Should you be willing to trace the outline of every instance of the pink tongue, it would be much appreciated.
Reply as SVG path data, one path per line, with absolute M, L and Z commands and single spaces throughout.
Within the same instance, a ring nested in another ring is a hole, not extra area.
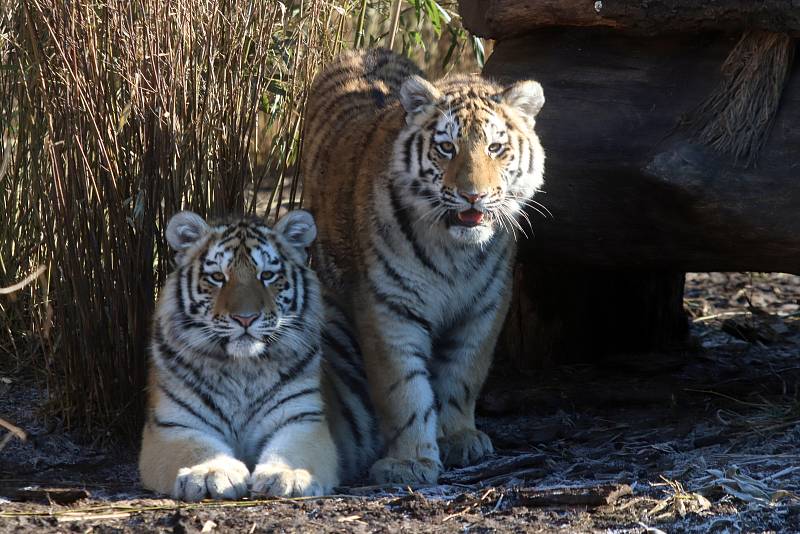
M 458 213 L 458 217 L 460 221 L 467 223 L 477 224 L 481 222 L 483 218 L 483 213 L 480 211 L 471 208 L 471 209 L 466 210 Z

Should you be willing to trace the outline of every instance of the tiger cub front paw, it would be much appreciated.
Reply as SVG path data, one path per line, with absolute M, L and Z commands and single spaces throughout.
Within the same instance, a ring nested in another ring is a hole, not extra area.
M 190 467 L 183 468 L 179 470 L 176 478 L 172 495 L 175 499 L 189 501 L 198 501 L 207 497 L 214 499 L 236 499 L 246 496 L 248 491 L 249 470 L 245 464 L 233 458 L 221 457 Z
M 441 458 L 445 466 L 452 467 L 462 467 L 474 464 L 481 460 L 485 456 L 494 452 L 490 438 L 482 431 L 475 429 L 466 429 L 461 431 L 439 439 L 438 443 L 441 454 Z
M 259 464 L 255 469 L 251 477 L 251 490 L 253 494 L 260 494 L 270 496 L 287 497 L 322 496 L 331 488 L 326 488 L 308 471 L 304 469 L 292 469 L 285 466 L 276 466 L 268 464 Z

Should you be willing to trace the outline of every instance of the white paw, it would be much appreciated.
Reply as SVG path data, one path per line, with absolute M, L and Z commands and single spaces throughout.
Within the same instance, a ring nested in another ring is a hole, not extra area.
M 251 490 L 253 494 L 261 494 L 269 496 L 291 497 L 312 496 L 322 496 L 331 488 L 326 488 L 308 471 L 304 469 L 291 469 L 284 466 L 276 466 L 268 464 L 258 464 L 251 477 Z
M 180 469 L 176 478 L 173 491 L 173 497 L 180 500 L 191 501 L 197 501 L 209 497 L 213 499 L 236 499 L 246 496 L 248 492 L 249 471 L 245 464 L 233 458 L 223 457 L 190 467 Z

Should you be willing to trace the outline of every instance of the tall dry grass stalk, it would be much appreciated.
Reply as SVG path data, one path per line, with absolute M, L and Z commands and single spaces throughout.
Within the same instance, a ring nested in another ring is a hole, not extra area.
M 387 44 L 391 0 L 236 0 L 0 0 L 0 287 L 11 286 L 44 266 L 48 269 L 31 284 L 0 299 L 0 373 L 33 369 L 46 380 L 51 401 L 50 411 L 66 423 L 102 435 L 110 428 L 134 435 L 139 432 L 149 323 L 156 291 L 170 267 L 162 231 L 170 214 L 188 208 L 206 216 L 245 212 L 276 215 L 283 203 L 293 204 L 302 194 L 296 171 L 301 144 L 302 112 L 308 86 L 319 68 L 360 32 L 359 46 Z M 413 1 L 393 3 L 401 26 L 390 28 L 405 52 L 437 63 L 455 58 L 466 43 L 463 28 L 448 24 L 456 2 Z
M 52 400 L 68 425 L 77 421 L 96 430 L 113 426 L 138 431 L 148 329 L 155 291 L 168 269 L 162 232 L 167 218 L 178 209 L 192 209 L 206 216 L 253 210 L 255 203 L 245 201 L 245 191 L 274 176 L 280 179 L 297 155 L 304 90 L 320 64 L 334 52 L 336 40 L 327 31 L 342 15 L 325 2 L 311 0 L 287 6 L 276 1 L 191 0 L 23 0 L 6 6 L 3 21 L 0 117 L 2 132 L 0 191 L 0 286 L 8 285 L 40 264 L 50 265 L 48 277 L 15 299 L 31 312 L 26 314 L 6 299 L 2 305 L 4 336 L 0 346 L 6 353 L 34 352 L 45 371 Z M 18 348 L 21 331 L 28 332 L 33 348 Z M 271 135 L 259 139 L 261 122 L 269 122 Z

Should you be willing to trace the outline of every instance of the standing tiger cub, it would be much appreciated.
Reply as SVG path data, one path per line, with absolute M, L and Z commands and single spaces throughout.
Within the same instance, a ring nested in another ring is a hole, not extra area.
M 493 450 L 489 437 L 475 427 L 475 402 L 486 378 L 496 341 L 508 308 L 516 237 L 523 209 L 543 182 L 544 153 L 534 129 L 535 117 L 545 102 L 540 84 L 527 80 L 505 88 L 476 76 L 455 76 L 431 84 L 410 61 L 383 49 L 344 54 L 316 79 L 308 100 L 302 164 L 306 204 L 317 220 L 319 237 L 312 251 L 313 263 L 328 293 L 336 297 L 328 306 L 352 325 L 354 340 L 362 352 L 364 369 L 383 444 L 383 457 L 372 465 L 371 476 L 378 483 L 435 483 L 443 466 L 471 464 Z M 326 359 L 343 359 L 340 343 L 325 343 Z
M 281 496 L 321 495 L 337 484 L 337 456 L 322 404 L 320 335 L 322 322 L 319 281 L 307 265 L 306 249 L 317 234 L 313 218 L 305 211 L 288 212 L 272 229 L 259 219 L 243 219 L 211 226 L 191 211 L 178 213 L 168 223 L 167 240 L 176 253 L 176 266 L 159 295 L 153 326 L 147 412 L 140 459 L 140 476 L 146 488 L 184 500 L 239 498 L 251 491 Z

